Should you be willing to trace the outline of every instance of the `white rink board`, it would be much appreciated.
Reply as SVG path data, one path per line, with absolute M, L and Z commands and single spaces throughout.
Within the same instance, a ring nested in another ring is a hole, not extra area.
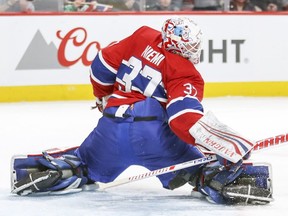
M 19 15 L 8 16 L 0 15 L 1 38 L 0 43 L 0 86 L 15 86 L 73 84 L 89 84 L 89 66 L 87 62 L 83 64 L 82 59 L 91 62 L 98 50 L 94 44 L 98 42 L 98 48 L 106 46 L 111 42 L 127 36 L 139 27 L 145 25 L 160 29 L 164 20 L 172 15 L 166 14 L 132 15 L 103 14 L 93 15 L 56 15 L 35 15 L 31 16 Z M 288 35 L 287 27 L 288 21 L 288 15 L 239 15 L 233 14 L 223 15 L 186 14 L 197 22 L 202 28 L 205 36 L 204 40 L 203 61 L 198 67 L 206 82 L 243 82 L 288 81 L 287 65 L 288 59 L 287 51 L 288 47 L 287 39 Z M 78 45 L 73 44 L 71 39 L 64 43 L 63 37 L 74 30 L 70 37 L 76 37 Z M 57 31 L 61 31 L 58 38 Z

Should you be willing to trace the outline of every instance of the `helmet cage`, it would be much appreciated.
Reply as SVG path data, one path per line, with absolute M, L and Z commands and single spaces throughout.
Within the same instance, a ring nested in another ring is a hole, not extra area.
M 166 50 L 179 55 L 190 60 L 195 64 L 200 63 L 200 57 L 202 48 L 201 43 L 202 45 L 202 33 L 200 28 L 193 21 L 188 18 L 175 18 L 169 19 L 163 24 L 162 31 L 163 44 Z
M 198 41 L 194 43 L 190 43 L 180 42 L 179 41 L 178 46 L 181 52 L 181 55 L 185 58 L 189 59 L 194 63 L 199 63 L 201 54 L 202 47 L 201 46 L 201 40 Z

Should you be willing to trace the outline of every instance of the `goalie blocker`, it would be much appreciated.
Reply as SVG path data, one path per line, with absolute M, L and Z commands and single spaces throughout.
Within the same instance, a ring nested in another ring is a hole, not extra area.
M 236 163 L 240 161 L 244 158 L 245 159 L 249 157 L 249 154 L 255 144 L 255 143 L 242 136 L 231 128 L 221 122 L 216 118 L 212 112 L 207 112 L 200 120 L 190 128 L 189 133 L 194 137 L 197 144 L 213 152 L 221 158 L 221 160 L 227 160 L 233 163 Z

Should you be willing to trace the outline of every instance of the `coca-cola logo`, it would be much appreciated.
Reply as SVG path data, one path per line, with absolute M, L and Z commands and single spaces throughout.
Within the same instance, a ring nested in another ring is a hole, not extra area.
M 88 53 L 92 51 L 97 53 L 101 48 L 101 44 L 97 41 L 93 41 L 87 44 L 87 33 L 86 29 L 81 27 L 78 27 L 71 30 L 67 33 L 62 36 L 63 32 L 59 29 L 56 34 L 57 36 L 61 41 L 58 50 L 57 57 L 58 55 L 58 60 L 61 65 L 65 67 L 67 67 L 71 66 L 75 64 L 79 61 L 82 61 L 83 65 L 88 66 L 90 66 L 93 60 L 94 59 L 88 59 Z M 74 59 L 68 59 L 67 54 L 67 47 L 71 45 L 75 47 L 73 48 L 81 48 L 82 52 L 79 56 Z
M 57 69 L 61 70 L 66 69 L 78 63 L 84 66 L 90 66 L 96 55 L 101 48 L 101 46 L 99 42 L 89 38 L 89 36 L 86 29 L 82 27 L 78 27 L 67 31 L 59 30 L 55 32 L 55 36 L 59 39 L 60 42 L 58 47 L 52 42 L 46 41 L 40 30 L 37 31 L 16 67 L 16 70 L 32 70 L 53 69 Z M 108 46 L 115 42 L 114 40 L 112 43 L 108 44 Z M 41 57 L 39 57 L 39 52 L 41 52 Z

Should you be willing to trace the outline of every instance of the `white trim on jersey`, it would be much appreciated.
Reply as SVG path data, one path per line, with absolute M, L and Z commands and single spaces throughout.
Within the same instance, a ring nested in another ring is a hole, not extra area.
M 199 101 L 197 97 L 188 95 L 187 95 L 183 97 L 178 97 L 172 100 L 167 104 L 166 108 L 167 110 L 169 106 L 174 103 L 178 101 L 183 100 L 186 98 L 189 98 L 194 99 L 198 101 Z
M 100 50 L 98 53 L 99 59 L 104 66 L 113 73 L 116 74 L 117 74 L 117 70 L 110 66 L 105 60 L 102 55 L 102 51 Z
M 109 97 L 113 97 L 122 99 L 126 99 L 128 98 L 114 93 Z
M 167 99 L 165 98 L 153 96 L 152 98 L 154 98 L 160 102 L 167 103 Z
M 115 84 L 113 83 L 104 83 L 102 82 L 94 76 L 92 71 L 90 68 L 90 75 L 92 79 L 92 80 L 101 85 L 106 86 L 111 86 Z

